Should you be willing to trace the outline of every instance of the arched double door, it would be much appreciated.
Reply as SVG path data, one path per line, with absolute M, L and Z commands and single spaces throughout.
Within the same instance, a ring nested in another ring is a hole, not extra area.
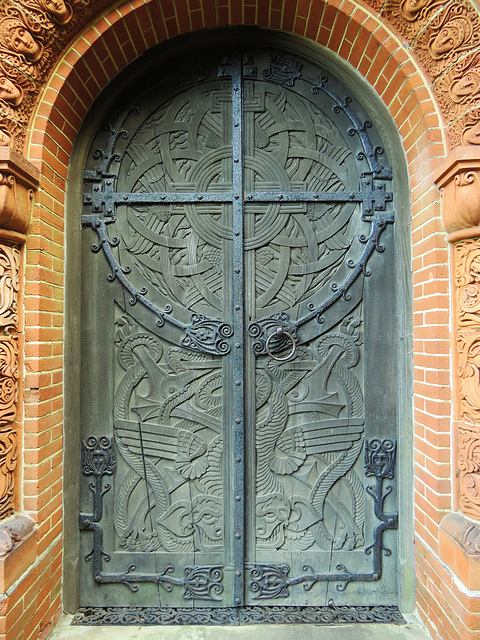
M 151 607 L 152 616 L 186 607 L 217 621 L 267 614 L 282 619 L 296 611 L 335 617 L 336 606 L 366 607 L 396 604 L 397 490 L 396 449 L 395 284 L 392 174 L 377 131 L 360 106 L 337 81 L 308 60 L 273 49 L 220 47 L 169 61 L 124 95 L 93 142 L 84 173 L 82 282 L 82 461 L 80 531 L 81 604 L 95 617 L 102 607 Z

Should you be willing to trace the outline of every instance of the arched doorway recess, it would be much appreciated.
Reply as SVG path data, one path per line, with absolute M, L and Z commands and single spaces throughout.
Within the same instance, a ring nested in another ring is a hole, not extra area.
M 410 406 L 404 394 L 411 380 L 399 338 L 407 335 L 409 311 L 398 292 L 407 290 L 405 243 L 398 239 L 407 227 L 403 159 L 392 124 L 362 81 L 327 54 L 272 37 L 269 48 L 259 49 L 259 37 L 233 30 L 215 50 L 198 49 L 199 39 L 152 57 L 143 63 L 156 80 L 131 82 L 120 104 L 115 90 L 91 119 L 73 157 L 76 165 L 84 167 L 82 252 L 72 251 L 68 279 L 72 287 L 80 264 L 84 289 L 76 312 L 81 320 L 81 399 L 77 435 L 70 433 L 70 452 L 82 450 L 80 501 L 80 603 L 97 617 L 105 605 L 200 609 L 218 621 L 227 607 L 248 616 L 244 605 L 266 613 L 271 606 L 323 607 L 399 605 L 412 576 L 398 578 L 410 517 L 398 527 L 399 498 L 408 485 Z M 71 216 L 71 242 L 80 235 L 77 206 Z M 109 126 L 93 136 L 108 115 Z M 125 86 L 127 70 L 116 84 Z M 80 194 L 72 189 L 71 204 Z

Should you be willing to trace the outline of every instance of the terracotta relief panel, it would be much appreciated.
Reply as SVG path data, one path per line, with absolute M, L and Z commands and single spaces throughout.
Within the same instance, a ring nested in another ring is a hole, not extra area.
M 460 507 L 466 515 L 480 520 L 480 429 L 478 427 L 469 429 L 467 428 L 460 428 L 458 442 L 459 446 L 458 457 L 458 463 L 460 487 Z
M 480 519 L 480 240 L 474 239 L 457 243 L 454 248 L 456 297 L 455 325 L 458 330 L 456 339 L 458 368 L 457 372 L 458 396 L 456 411 L 459 421 L 457 437 L 457 464 L 460 496 L 459 501 L 460 508 L 468 516 Z
M 0 336 L 0 521 L 14 512 L 14 475 L 17 463 L 18 434 L 13 425 L 16 415 L 16 403 L 18 399 L 18 338 L 14 336 Z
M 475 52 L 462 59 L 443 75 L 434 86 L 437 94 L 438 99 L 444 113 L 449 121 L 464 112 L 471 107 L 478 106 L 480 95 L 480 52 Z
M 10 427 L 0 428 L 0 520 L 2 520 L 10 515 L 14 512 L 14 491 L 15 487 L 14 478 L 14 474 L 17 463 L 17 455 L 18 435 L 16 430 Z
M 391 25 L 397 29 L 397 31 L 411 42 L 424 26 L 425 24 L 444 4 L 443 0 L 387 0 L 380 14 L 389 21 Z
M 457 441 L 458 445 L 457 458 L 458 464 L 460 499 L 460 507 L 466 515 L 480 519 L 480 332 L 463 332 L 458 335 L 457 341 L 459 364 L 458 370 L 459 384 L 459 404 L 460 422 Z
M 75 0 L 19 0 L 15 3 L 8 0 L 0 3 L 0 145 L 12 146 L 18 150 L 22 148 L 26 127 L 36 99 L 52 67 L 63 52 L 67 43 L 72 40 L 91 17 L 106 4 L 105 0 L 98 2 Z
M 456 318 L 457 326 L 460 328 L 468 327 L 473 328 L 480 328 L 480 243 L 476 240 L 472 240 L 459 243 L 455 245 L 455 264 L 456 304 L 457 302 Z M 475 174 L 477 182 L 479 180 L 479 175 Z
M 20 256 L 19 250 L 15 247 L 0 245 L 0 330 L 15 330 L 18 325 L 18 301 L 19 283 L 18 279 Z
M 480 40 L 480 18 L 475 9 L 467 2 L 461 2 L 448 5 L 439 13 L 435 15 L 432 19 L 418 35 L 415 44 L 416 51 L 425 69 L 430 76 L 435 78 L 453 65 L 457 63 L 462 56 L 478 47 Z
M 20 255 L 18 248 L 0 244 L 0 329 L 6 335 L 0 335 L 0 521 L 14 512 L 14 476 L 17 463 L 18 436 L 17 429 L 13 426 L 16 416 L 16 405 L 18 398 L 18 381 L 19 377 L 18 362 L 18 335 L 8 335 L 9 331 L 16 331 L 18 323 L 18 298 L 19 284 L 18 280 Z

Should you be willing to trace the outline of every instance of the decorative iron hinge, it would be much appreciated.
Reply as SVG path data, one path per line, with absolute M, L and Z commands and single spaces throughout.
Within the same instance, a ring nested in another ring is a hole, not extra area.
M 390 556 L 392 551 L 383 545 L 383 533 L 387 530 L 398 530 L 398 513 L 384 513 L 384 500 L 391 492 L 393 488 L 389 485 L 383 490 L 384 478 L 393 479 L 396 455 L 396 442 L 388 439 L 383 440 L 373 439 L 366 443 L 365 454 L 365 475 L 376 479 L 375 487 L 367 486 L 365 491 L 373 498 L 375 515 L 379 521 L 373 532 L 373 543 L 364 550 L 367 555 L 373 554 L 373 568 L 370 573 L 349 571 L 343 564 L 336 565 L 336 572 L 327 573 L 317 572 L 312 565 L 303 565 L 304 574 L 289 578 L 290 568 L 289 564 L 255 564 L 250 569 L 250 591 L 255 594 L 253 599 L 260 600 L 286 598 L 290 596 L 290 588 L 302 583 L 305 591 L 309 591 L 317 582 L 336 582 L 337 591 L 344 591 L 350 582 L 373 582 L 378 581 L 382 578 L 383 566 L 383 555 Z
M 85 476 L 94 476 L 94 481 L 88 485 L 93 494 L 94 503 L 93 514 L 79 513 L 79 528 L 83 531 L 92 531 L 94 535 L 93 548 L 85 557 L 85 562 L 92 562 L 94 581 L 99 584 L 110 584 L 115 583 L 124 584 L 133 592 L 138 591 L 139 583 L 148 582 L 160 585 L 167 591 L 172 591 L 174 586 L 183 587 L 183 599 L 188 600 L 195 599 L 213 601 L 220 601 L 223 590 L 223 566 L 185 566 L 183 577 L 174 577 L 175 568 L 169 564 L 160 573 L 146 573 L 136 572 L 136 566 L 132 564 L 124 572 L 108 573 L 103 570 L 103 562 L 111 562 L 111 555 L 105 551 L 103 544 L 103 530 L 100 523 L 103 513 L 103 496 L 112 489 L 110 483 L 104 483 L 104 476 L 113 475 L 115 468 L 115 458 L 112 439 L 105 436 L 91 436 L 82 443 L 82 471 Z

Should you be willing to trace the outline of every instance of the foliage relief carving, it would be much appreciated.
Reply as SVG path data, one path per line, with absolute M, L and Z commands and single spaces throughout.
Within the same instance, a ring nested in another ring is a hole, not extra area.
M 470 329 L 474 331 L 460 331 L 457 337 L 459 396 L 459 417 L 461 421 L 458 433 L 458 462 L 460 493 L 460 506 L 465 514 L 476 518 L 480 517 L 480 336 L 478 330 L 480 319 L 480 248 L 478 239 L 459 243 L 455 247 L 455 266 L 457 309 L 457 326 L 461 329 Z
M 473 240 L 457 243 L 454 248 L 456 261 L 455 274 L 457 309 L 457 326 L 461 328 L 471 327 L 472 328 L 477 327 L 480 322 L 480 245 L 477 240 Z M 478 175 L 476 179 L 478 182 Z
M 14 474 L 17 462 L 17 456 L 18 436 L 17 431 L 12 425 L 16 416 L 16 405 L 18 393 L 18 337 L 14 335 L 1 335 L 0 340 L 0 520 L 14 512 Z M 18 316 L 18 292 L 19 250 L 15 247 L 0 244 L 0 328 L 6 333 L 17 330 Z

